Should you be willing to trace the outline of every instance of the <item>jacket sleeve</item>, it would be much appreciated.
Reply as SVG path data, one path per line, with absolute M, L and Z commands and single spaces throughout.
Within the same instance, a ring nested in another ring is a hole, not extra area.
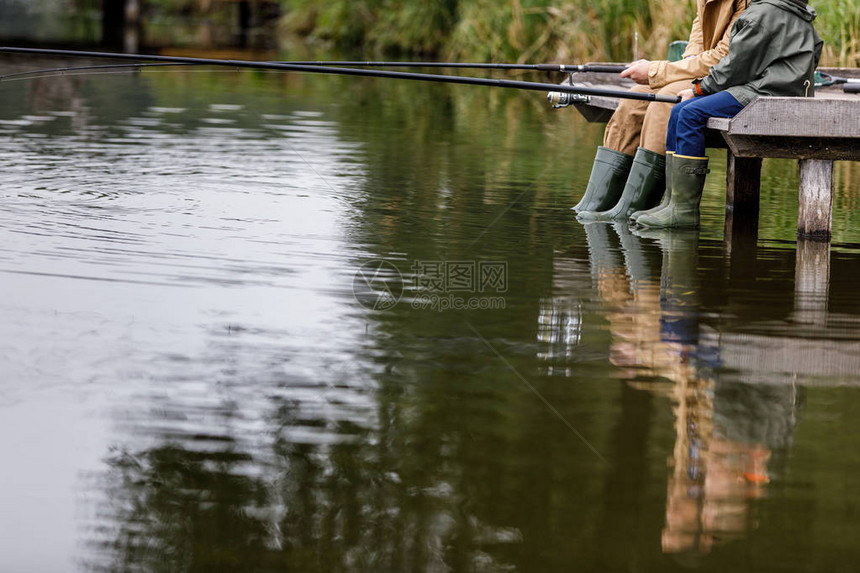
M 700 54 L 704 50 L 703 41 L 703 32 L 701 24 L 701 19 L 699 14 L 697 14 L 693 22 L 690 35 L 687 46 L 681 59 Z
M 702 93 L 706 95 L 722 91 L 730 87 L 745 84 L 754 78 L 750 75 L 763 68 L 761 63 L 767 50 L 755 49 L 756 46 L 765 46 L 769 40 L 765 35 L 763 28 L 757 21 L 751 19 L 738 21 L 733 28 L 734 34 L 731 38 L 728 55 L 710 69 L 709 74 L 699 83 Z
M 824 43 L 821 37 L 815 31 L 814 56 L 814 66 L 817 68 L 819 64 L 823 49 L 823 45 Z
M 691 80 L 708 75 L 710 68 L 722 60 L 729 53 L 729 42 L 730 34 L 733 24 L 742 11 L 742 8 L 734 13 L 732 21 L 727 27 L 721 39 L 713 49 L 703 51 L 702 40 L 702 30 L 699 16 L 695 18 L 688 46 L 681 61 L 669 62 L 664 60 L 652 62 L 649 68 L 649 86 L 653 89 L 658 89 L 670 83 L 683 80 Z

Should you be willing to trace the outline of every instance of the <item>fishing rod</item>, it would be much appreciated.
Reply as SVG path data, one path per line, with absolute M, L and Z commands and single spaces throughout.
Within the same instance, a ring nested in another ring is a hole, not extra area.
M 409 68 L 416 67 L 463 69 L 488 69 L 548 71 L 568 73 L 577 72 L 610 73 L 620 73 L 626 69 L 627 65 L 595 64 L 520 64 L 498 63 L 463 63 L 441 62 L 403 62 L 381 61 L 310 61 L 306 62 L 283 62 L 289 63 L 324 66 L 377 67 L 405 67 Z
M 606 73 L 611 74 L 620 73 L 627 69 L 628 65 L 618 64 L 536 64 L 482 63 L 435 62 L 421 61 L 406 62 L 396 61 L 338 61 L 318 60 L 316 61 L 276 61 L 272 63 L 323 66 L 371 67 L 428 68 L 473 69 L 486 69 L 546 71 L 568 73 Z M 55 72 L 104 67 L 113 67 L 120 68 L 133 66 L 133 64 L 118 64 L 114 65 L 73 68 L 60 68 L 40 70 L 38 72 Z M 163 65 L 195 65 L 193 64 L 159 64 Z M 34 72 L 24 72 L 20 75 L 28 73 L 38 73 Z M 8 76 L 0 76 L 1 79 Z
M 330 66 L 365 67 L 445 68 L 458 69 L 487 69 L 547 71 L 567 73 L 581 73 L 585 72 L 614 74 L 623 72 L 627 67 L 626 65 L 608 64 L 521 64 L 499 63 L 467 63 L 445 62 L 408 62 L 386 61 L 289 61 L 284 63 L 303 65 Z
M 223 66 L 239 68 L 273 70 L 370 77 L 448 83 L 540 91 L 559 92 L 584 96 L 599 96 L 669 103 L 678 103 L 681 98 L 651 93 L 643 93 L 575 86 L 513 80 L 481 78 L 451 75 L 441 75 L 366 69 L 308 64 L 265 62 L 242 60 L 196 58 L 169 56 L 59 50 L 51 49 L 0 47 L 0 52 L 96 58 L 107 58 L 125 60 L 144 60 L 167 63 Z
M 581 65 L 559 64 L 509 64 L 475 63 L 411 62 L 399 62 L 383 61 L 377 62 L 365 61 L 276 61 L 275 63 L 323 66 L 384 67 L 436 67 L 483 69 L 534 70 L 555 71 L 568 73 L 581 72 L 619 74 L 627 68 L 623 65 L 586 64 Z M 0 81 L 38 76 L 60 75 L 71 72 L 116 69 L 136 69 L 152 67 L 190 66 L 198 64 L 180 63 L 136 63 L 132 64 L 115 64 L 63 67 L 49 68 L 19 72 L 0 76 Z

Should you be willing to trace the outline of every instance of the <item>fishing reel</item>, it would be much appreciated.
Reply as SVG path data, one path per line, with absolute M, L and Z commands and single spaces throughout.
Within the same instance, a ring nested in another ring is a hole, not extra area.
M 567 107 L 574 104 L 585 104 L 590 103 L 591 98 L 588 96 L 564 92 L 549 92 L 547 95 L 547 99 L 552 105 L 553 110 Z

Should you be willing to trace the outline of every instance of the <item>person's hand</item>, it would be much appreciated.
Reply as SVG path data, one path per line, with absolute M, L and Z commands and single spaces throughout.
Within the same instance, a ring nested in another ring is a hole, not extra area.
M 641 59 L 628 65 L 628 67 L 620 73 L 622 78 L 629 78 L 638 84 L 647 85 L 649 84 L 649 75 L 650 61 L 648 60 Z
M 678 94 L 681 99 L 682 102 L 690 99 L 694 97 L 694 94 L 693 89 L 685 89 Z

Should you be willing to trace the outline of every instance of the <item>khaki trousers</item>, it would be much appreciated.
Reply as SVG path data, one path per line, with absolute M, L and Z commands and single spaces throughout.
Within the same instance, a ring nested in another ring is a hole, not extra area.
M 673 104 L 626 99 L 621 99 L 618 107 L 607 124 L 603 145 L 611 149 L 633 156 L 639 146 L 664 156 L 668 122 Z M 644 85 L 637 85 L 629 91 L 633 92 L 676 96 L 683 90 L 692 87 L 692 80 L 683 80 L 668 84 L 657 90 Z

